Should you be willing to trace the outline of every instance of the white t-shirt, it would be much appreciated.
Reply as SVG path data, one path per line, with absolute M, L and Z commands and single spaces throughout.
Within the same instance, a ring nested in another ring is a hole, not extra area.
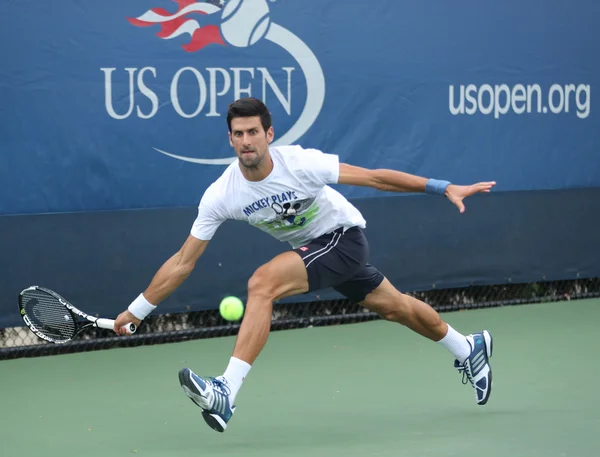
M 304 149 L 299 146 L 281 146 L 270 148 L 274 168 L 264 180 L 257 182 L 248 181 L 242 174 L 237 159 L 224 172 L 205 192 L 200 202 L 197 216 L 190 233 L 200 240 L 210 240 L 220 225 L 227 219 L 244 221 L 268 233 L 282 242 L 289 242 L 294 249 L 304 245 L 317 237 L 341 227 L 348 228 L 354 226 L 366 227 L 366 223 L 360 212 L 340 193 L 327 185 L 338 182 L 339 170 L 339 156 L 324 153 L 314 149 Z

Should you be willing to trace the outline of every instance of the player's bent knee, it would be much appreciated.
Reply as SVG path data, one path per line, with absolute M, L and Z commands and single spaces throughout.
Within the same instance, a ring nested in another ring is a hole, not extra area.
M 269 280 L 268 265 L 263 265 L 257 269 L 251 277 L 248 282 L 248 293 L 249 297 L 260 297 L 262 298 L 273 299 L 273 284 Z
M 267 263 L 257 269 L 248 282 L 248 296 L 272 301 L 278 299 L 282 293 L 287 292 L 293 285 L 286 276 L 281 274 L 276 264 L 272 263 Z
M 308 291 L 308 282 L 306 269 L 302 260 L 296 252 L 287 252 L 278 256 L 269 262 L 259 267 L 248 281 L 248 292 L 249 296 L 271 301 Z

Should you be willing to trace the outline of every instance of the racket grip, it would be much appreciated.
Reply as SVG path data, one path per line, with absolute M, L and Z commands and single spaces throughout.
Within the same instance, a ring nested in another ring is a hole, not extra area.
M 108 319 L 100 318 L 96 321 L 96 325 L 101 328 L 111 330 L 115 327 L 114 326 L 115 321 L 111 319 Z M 126 330 L 127 334 L 132 334 L 136 332 L 137 328 L 137 327 L 134 323 L 131 323 L 127 324 L 122 327 Z

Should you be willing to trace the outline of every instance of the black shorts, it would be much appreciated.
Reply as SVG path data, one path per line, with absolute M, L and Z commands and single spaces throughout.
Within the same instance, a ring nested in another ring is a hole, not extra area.
M 378 287 L 384 279 L 384 275 L 368 262 L 369 252 L 368 242 L 361 228 L 357 227 L 351 227 L 344 232 L 342 228 L 321 236 L 308 244 L 294 250 L 300 255 L 304 262 L 308 274 L 309 292 L 330 287 L 339 292 L 352 301 L 357 303 L 363 301 L 367 295 Z

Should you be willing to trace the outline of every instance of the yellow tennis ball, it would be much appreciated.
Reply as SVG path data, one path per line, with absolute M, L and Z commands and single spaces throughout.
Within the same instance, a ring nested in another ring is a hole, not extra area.
M 224 298 L 221 302 L 219 307 L 221 316 L 225 319 L 229 321 L 237 321 L 241 319 L 244 313 L 244 306 L 242 302 L 239 298 L 233 296 L 229 296 Z

